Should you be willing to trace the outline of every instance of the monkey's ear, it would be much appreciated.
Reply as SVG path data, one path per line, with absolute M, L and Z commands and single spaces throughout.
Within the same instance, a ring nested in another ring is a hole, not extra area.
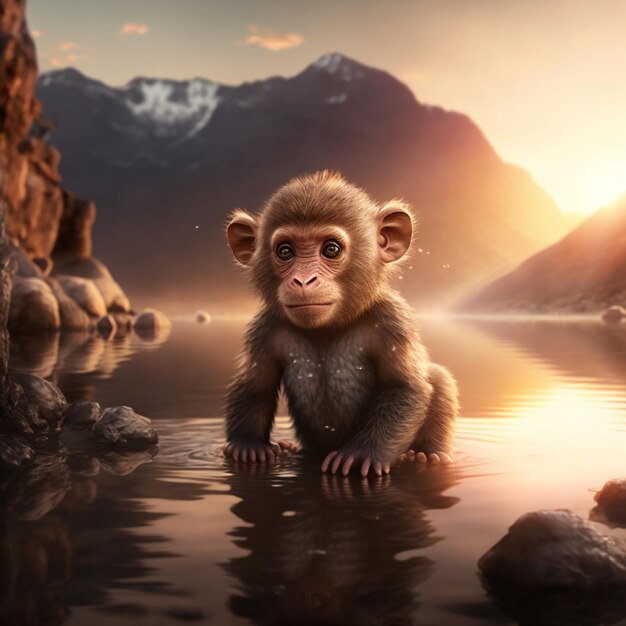
M 413 231 L 413 219 L 411 211 L 408 205 L 400 201 L 395 200 L 384 205 L 379 214 L 378 243 L 382 260 L 386 263 L 390 263 L 398 260 L 404 256 L 410 247 Z
M 257 220 L 243 210 L 237 209 L 232 214 L 231 219 L 227 226 L 226 233 L 229 245 L 237 262 L 244 266 L 249 265 L 255 248 L 258 226 Z

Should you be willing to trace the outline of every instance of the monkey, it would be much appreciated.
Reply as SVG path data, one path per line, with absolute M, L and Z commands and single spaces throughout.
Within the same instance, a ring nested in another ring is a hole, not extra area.
M 412 243 L 416 220 L 412 207 L 398 199 L 379 205 L 361 188 L 347 181 L 340 173 L 325 170 L 291 179 L 266 200 L 257 216 L 240 209 L 233 210 L 226 228 L 227 241 L 238 264 L 247 270 L 263 305 L 247 328 L 239 366 L 227 393 L 225 455 L 237 462 L 274 463 L 278 455 L 298 451 L 298 445 L 287 441 L 273 442 L 270 438 L 280 388 L 284 390 L 297 439 L 303 451 L 320 455 L 322 472 L 348 474 L 354 466 L 365 478 L 371 470 L 378 476 L 389 473 L 393 463 L 405 454 L 419 462 L 450 463 L 453 424 L 458 412 L 458 391 L 454 377 L 444 367 L 431 363 L 417 331 L 412 308 L 390 284 L 392 272 L 406 256 Z

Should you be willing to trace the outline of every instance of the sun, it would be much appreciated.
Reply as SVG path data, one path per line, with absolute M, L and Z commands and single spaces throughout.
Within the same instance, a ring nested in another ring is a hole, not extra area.
M 577 190 L 576 197 L 577 210 L 587 213 L 591 213 L 603 206 L 609 204 L 620 196 L 626 193 L 626 159 L 609 162 L 594 163 L 585 168 L 582 174 L 574 184 Z

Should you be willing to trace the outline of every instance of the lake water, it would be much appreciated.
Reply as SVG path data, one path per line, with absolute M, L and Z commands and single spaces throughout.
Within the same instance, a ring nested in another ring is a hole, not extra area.
M 11 368 L 43 375 L 57 383 L 70 400 L 95 399 L 105 406 L 125 404 L 152 418 L 160 434 L 159 453 L 93 458 L 73 454 L 66 463 L 52 459 L 3 489 L 14 504 L 2 524 L 0 590 L 4 624 L 132 625 L 145 624 L 376 624 L 380 626 L 514 624 L 518 622 L 486 595 L 477 572 L 477 560 L 522 513 L 543 508 L 569 508 L 587 520 L 593 507 L 593 492 L 610 479 L 626 475 L 626 324 L 613 327 L 594 322 L 510 322 L 419 320 L 422 336 L 434 360 L 448 366 L 460 382 L 463 410 L 456 429 L 456 464 L 452 467 L 425 467 L 408 461 L 399 464 L 387 478 L 329 477 L 299 457 L 283 458 L 275 467 L 234 467 L 215 452 L 223 442 L 222 402 L 246 322 L 217 320 L 205 325 L 176 319 L 169 335 L 150 342 L 131 336 L 109 342 L 75 334 L 48 340 L 13 340 Z M 593 523 L 604 532 L 625 541 L 626 530 Z M 289 421 L 283 416 L 276 423 L 281 435 L 289 436 Z

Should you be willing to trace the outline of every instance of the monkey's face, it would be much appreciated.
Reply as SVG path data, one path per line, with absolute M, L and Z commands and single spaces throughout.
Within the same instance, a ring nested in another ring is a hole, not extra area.
M 293 180 L 278 190 L 266 204 L 258 218 L 240 210 L 235 211 L 227 228 L 227 238 L 236 260 L 242 265 L 251 268 L 254 285 L 268 306 L 275 308 L 294 325 L 303 328 L 316 328 L 350 323 L 372 304 L 386 286 L 386 268 L 403 257 L 409 248 L 412 236 L 413 220 L 409 207 L 400 201 L 393 201 L 381 206 L 376 204 L 361 190 L 342 179 L 321 174 Z
M 279 280 L 277 293 L 278 301 L 285 315 L 294 325 L 304 328 L 318 328 L 332 323 L 338 312 L 342 310 L 343 291 L 341 287 L 341 277 L 350 264 L 351 248 L 350 237 L 345 230 L 337 226 L 300 227 L 294 226 L 282 226 L 273 233 L 270 241 L 271 259 L 273 270 Z

